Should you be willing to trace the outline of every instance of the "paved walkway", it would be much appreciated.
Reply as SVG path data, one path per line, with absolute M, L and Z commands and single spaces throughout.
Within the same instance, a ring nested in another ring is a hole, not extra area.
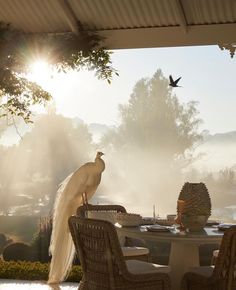
M 0 278 L 0 290 L 76 290 L 78 289 L 79 283 L 68 283 L 64 282 L 62 283 L 58 286 L 54 285 L 56 286 L 47 285 L 46 282 L 34 281 L 13 280 L 1 280 Z

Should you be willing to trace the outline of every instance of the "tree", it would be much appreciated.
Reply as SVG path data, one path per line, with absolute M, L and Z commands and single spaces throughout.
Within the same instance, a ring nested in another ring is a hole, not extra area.
M 7 215 L 10 213 L 11 207 L 15 205 L 15 195 L 12 187 L 13 183 L 14 175 L 14 156 L 12 148 L 7 148 L 3 146 L 0 146 L 0 154 L 1 158 L 0 169 L 0 201 L 1 199 L 0 208 L 0 214 L 3 215 Z
M 23 138 L 18 145 L 5 149 L 3 156 L 7 157 L 0 167 L 1 178 L 0 181 L 0 194 L 2 193 L 2 199 L 8 201 L 4 196 L 7 189 L 12 193 L 7 208 L 12 210 L 15 206 L 15 213 L 27 215 L 36 214 L 47 214 L 51 210 L 58 187 L 64 178 L 84 163 L 90 160 L 90 154 L 93 148 L 91 136 L 85 123 L 74 123 L 73 120 L 54 113 L 53 114 L 40 116 L 34 123 L 31 131 L 25 134 Z M 4 185 L 5 190 L 1 189 Z M 16 203 L 16 195 L 18 198 Z
M 31 60 L 42 57 L 46 59 L 50 65 L 60 71 L 66 72 L 67 69 L 79 70 L 83 68 L 90 70 L 94 70 L 98 78 L 107 80 L 110 83 L 114 73 L 117 74 L 116 70 L 111 65 L 110 53 L 101 47 L 101 38 L 96 34 L 86 32 L 78 21 L 78 27 L 80 31 L 79 36 L 72 33 L 57 33 L 53 34 L 41 33 L 27 33 L 15 29 L 8 24 L 0 22 L 0 112 L 0 116 L 18 116 L 23 118 L 27 122 L 31 122 L 31 106 L 37 104 L 43 104 L 47 102 L 51 99 L 51 95 L 34 82 L 28 80 L 26 76 L 30 69 Z
M 134 87 L 133 91 L 127 104 L 120 106 L 120 110 L 121 122 L 119 127 L 111 130 L 102 138 L 102 144 L 111 150 L 114 171 L 121 172 L 116 176 L 119 176 L 126 188 L 120 189 L 120 191 L 133 198 L 132 202 L 136 202 L 142 197 L 145 192 L 146 197 L 154 200 L 153 192 L 171 192 L 177 195 L 182 183 L 181 169 L 179 166 L 179 161 L 187 158 L 186 153 L 194 149 L 194 144 L 200 140 L 201 136 L 198 132 L 198 127 L 200 120 L 197 116 L 196 102 L 191 102 L 186 105 L 181 104 L 169 86 L 168 81 L 163 75 L 161 70 L 157 70 L 153 77 L 139 80 Z M 171 184 L 169 181 L 171 175 Z M 116 181 L 117 188 L 119 186 Z
M 185 151 L 191 149 L 195 143 L 201 139 L 201 136 L 198 132 L 198 125 L 202 121 L 196 117 L 198 113 L 195 102 L 190 102 L 185 106 L 178 101 L 177 97 L 173 95 L 172 90 L 168 85 L 168 80 L 164 78 L 161 70 L 158 70 L 151 79 L 142 79 L 137 82 L 129 99 L 128 104 L 120 105 L 121 124 L 118 129 L 112 130 L 101 140 L 105 144 L 111 143 L 117 148 L 132 146 L 138 147 L 144 149 L 153 149 L 158 152 L 164 151 L 169 153 L 172 158 L 177 155 L 184 154 Z
M 225 168 L 217 172 L 214 172 L 214 176 L 213 177 L 213 173 L 209 174 L 208 174 L 202 178 L 203 180 L 207 185 L 209 189 L 209 192 L 212 193 L 212 200 L 214 207 L 212 208 L 219 208 L 223 209 L 224 207 L 229 206 L 235 205 L 235 197 L 236 179 L 236 175 L 234 167 L 230 167 L 232 168 Z

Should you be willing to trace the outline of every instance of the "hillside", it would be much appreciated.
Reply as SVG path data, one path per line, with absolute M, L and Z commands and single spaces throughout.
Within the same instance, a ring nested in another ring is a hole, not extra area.
M 236 131 L 231 131 L 233 132 L 219 133 L 215 134 L 206 136 L 201 144 L 197 147 L 196 152 L 198 154 L 204 154 L 195 164 L 196 167 L 202 170 L 207 170 L 216 171 L 222 169 L 226 167 L 232 167 L 236 165 Z

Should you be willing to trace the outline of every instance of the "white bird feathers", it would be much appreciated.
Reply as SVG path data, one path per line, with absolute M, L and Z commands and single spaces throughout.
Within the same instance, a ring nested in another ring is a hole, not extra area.
M 88 200 L 92 197 L 101 181 L 101 175 L 105 168 L 105 164 L 101 157 L 103 153 L 98 151 L 94 162 L 88 162 L 83 165 L 63 181 L 58 190 L 54 206 L 53 219 L 53 227 L 49 251 L 52 256 L 48 284 L 56 284 L 63 281 L 71 267 L 75 252 L 75 250 L 68 226 L 68 218 L 72 215 L 76 213 L 76 209 L 82 204 L 84 200 Z

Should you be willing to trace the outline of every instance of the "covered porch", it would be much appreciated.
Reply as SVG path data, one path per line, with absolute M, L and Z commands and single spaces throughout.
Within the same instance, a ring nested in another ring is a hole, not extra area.
M 13 27 L 31 33 L 72 33 L 79 34 L 81 28 L 95 32 L 104 37 L 104 46 L 108 49 L 125 49 L 159 47 L 193 46 L 202 45 L 218 45 L 222 48 L 228 49 L 233 57 L 235 49 L 234 44 L 236 42 L 236 5 L 233 0 L 221 1 L 215 1 L 209 0 L 205 1 L 169 0 L 152 1 L 154 0 L 135 1 L 131 0 L 121 1 L 117 0 L 113 1 L 106 0 L 102 1 L 59 0 L 43 1 L 32 1 L 22 0 L 20 4 L 17 0 L 0 1 L 0 21 L 12 24 Z M 79 283 L 61 283 L 60 286 L 48 286 L 45 281 L 0 280 L 0 290 L 53 290 L 73 290 L 78 289 Z

